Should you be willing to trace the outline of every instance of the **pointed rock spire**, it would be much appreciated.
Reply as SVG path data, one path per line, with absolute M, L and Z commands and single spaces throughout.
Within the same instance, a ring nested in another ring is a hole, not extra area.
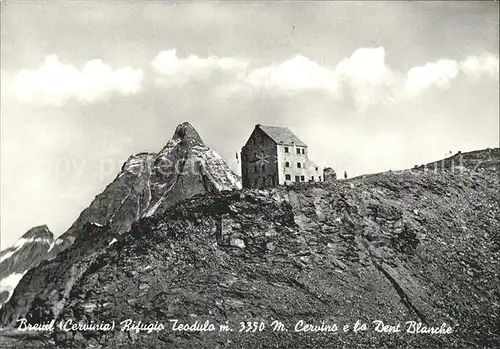
M 182 124 L 178 125 L 176 129 L 172 138 L 173 141 L 187 141 L 191 143 L 194 143 L 203 144 L 203 142 L 197 131 L 195 129 L 189 122 L 183 122 Z

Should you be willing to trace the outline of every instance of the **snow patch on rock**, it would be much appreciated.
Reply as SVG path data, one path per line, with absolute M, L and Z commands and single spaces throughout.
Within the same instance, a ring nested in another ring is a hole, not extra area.
M 24 246 L 31 243 L 45 243 L 50 245 L 53 244 L 46 239 L 42 238 L 31 237 L 33 238 L 20 238 L 16 241 L 14 245 L 8 249 L 6 250 L 9 252 L 7 252 L 0 256 L 0 263 L 5 260 L 9 258 L 17 252 Z M 12 250 L 8 251 L 10 248 Z
M 28 271 L 26 271 L 22 273 L 13 273 L 9 275 L 1 280 L 0 281 L 0 293 L 4 292 L 8 292 L 8 296 L 4 303 L 8 302 L 13 293 L 15 288 L 20 281 L 26 273 Z

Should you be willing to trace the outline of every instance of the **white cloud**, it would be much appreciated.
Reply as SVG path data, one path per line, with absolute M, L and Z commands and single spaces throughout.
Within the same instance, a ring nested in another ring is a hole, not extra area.
M 86 62 L 80 70 L 71 65 L 61 63 L 55 54 L 45 58 L 44 63 L 38 68 L 34 70 L 23 69 L 15 76 L 14 91 L 20 101 L 30 103 L 60 105 L 73 97 L 82 102 L 92 102 L 106 97 L 114 93 L 124 95 L 134 94 L 139 92 L 144 75 L 141 69 L 125 68 L 115 69 L 98 59 Z
M 321 90 L 331 93 L 337 98 L 341 98 L 343 85 L 357 91 L 358 96 L 372 97 L 375 88 L 387 85 L 392 79 L 392 73 L 385 63 L 385 52 L 383 48 L 364 48 L 356 50 L 350 57 L 343 60 L 334 67 L 325 67 L 301 55 L 295 57 L 280 64 L 275 64 L 250 71 L 243 81 L 254 87 L 266 89 L 279 89 L 287 91 L 316 90 Z
M 336 65 L 335 70 L 335 74 L 339 80 L 345 87 L 344 98 L 348 93 L 355 103 L 357 110 L 364 111 L 371 105 L 388 102 L 393 96 L 392 90 L 395 83 L 395 74 L 387 65 L 385 61 L 385 51 L 382 46 L 377 48 L 361 48 L 355 51 L 350 57 L 343 60 Z
M 278 65 L 273 65 L 266 67 L 256 69 L 248 73 L 244 81 L 252 86 L 260 88 L 269 89 L 277 88 L 285 90 L 325 90 L 332 93 L 337 94 L 339 88 L 336 77 L 334 72 L 303 56 L 298 55 L 294 58 L 286 61 Z
M 461 61 L 447 59 L 443 59 L 410 69 L 407 74 L 407 79 L 405 88 L 407 93 L 410 97 L 415 96 L 432 87 L 437 87 L 442 89 L 446 89 L 450 88 L 452 80 L 462 73 L 467 77 L 477 81 L 485 77 L 494 78 L 498 79 L 499 73 L 499 59 L 492 54 L 486 53 L 479 56 L 468 56 L 465 60 Z
M 406 72 L 394 71 L 386 64 L 386 53 L 383 47 L 357 49 L 351 55 L 332 66 L 323 65 L 300 54 L 288 60 L 250 69 L 249 62 L 233 57 L 211 57 L 203 58 L 193 54 L 185 58 L 178 58 L 176 50 L 167 50 L 159 52 L 151 63 L 158 84 L 180 86 L 195 81 L 207 80 L 213 78 L 213 74 L 223 72 L 231 81 L 224 83 L 211 81 L 215 86 L 216 93 L 220 96 L 261 91 L 268 93 L 300 93 L 306 91 L 321 91 L 327 93 L 335 101 L 350 100 L 359 111 L 364 111 L 371 105 L 392 103 L 415 97 L 434 88 L 447 89 L 460 74 L 474 80 L 486 78 L 498 78 L 499 66 L 498 57 L 488 53 L 477 56 L 471 56 L 462 61 L 444 59 L 411 68 Z M 92 102 L 114 94 L 128 95 L 140 92 L 144 75 L 142 69 L 125 68 L 115 69 L 99 60 L 88 61 L 79 69 L 71 65 L 61 63 L 56 56 L 47 56 L 42 66 L 34 70 L 21 70 L 15 78 L 14 90 L 19 100 L 31 103 L 60 105 L 73 97 L 82 102 Z
M 411 96 L 415 96 L 421 93 L 427 89 L 434 86 L 444 89 L 449 88 L 451 81 L 458 75 L 459 67 L 457 61 L 446 59 L 441 59 L 439 61 L 412 68 L 407 72 L 407 79 L 405 87 L 407 93 Z
M 348 58 L 341 61 L 335 68 L 335 73 L 345 81 L 352 82 L 356 84 L 369 84 L 375 86 L 384 85 L 389 77 L 391 76 L 391 73 L 385 62 L 385 50 L 381 47 L 376 48 L 361 48 L 357 50 Z
M 493 55 L 488 53 L 486 53 L 479 56 L 470 56 L 466 59 L 460 63 L 460 68 L 465 74 L 473 79 L 477 80 L 481 78 L 486 75 L 492 78 L 499 78 L 499 59 Z
M 390 95 L 389 91 L 394 83 L 394 75 L 385 62 L 385 50 L 381 47 L 376 48 L 362 48 L 357 50 L 349 57 L 343 60 L 333 67 L 324 66 L 306 57 L 299 55 L 281 63 L 259 68 L 249 71 L 241 82 L 222 91 L 243 92 L 242 84 L 251 89 L 262 89 L 276 93 L 280 91 L 288 93 L 309 90 L 316 90 L 328 92 L 334 100 L 341 100 L 350 96 L 358 109 L 364 110 L 368 106 L 388 99 Z
M 411 68 L 406 72 L 392 70 L 387 64 L 385 59 L 386 55 L 384 47 L 356 49 L 351 56 L 342 60 L 334 66 L 324 66 L 306 57 L 300 55 L 285 61 L 254 69 L 239 75 L 240 80 L 235 83 L 217 89 L 219 95 L 241 93 L 250 93 L 256 90 L 262 90 L 274 93 L 282 93 L 299 92 L 309 90 L 317 90 L 330 93 L 333 100 L 339 101 L 348 99 L 352 101 L 357 109 L 362 112 L 372 105 L 381 104 L 385 105 L 413 98 L 434 88 L 445 89 L 450 88 L 452 82 L 460 73 L 469 78 L 479 79 L 485 77 L 498 78 L 498 58 L 490 54 L 484 54 L 480 56 L 472 56 L 461 62 L 449 59 L 442 59 Z
M 243 61 L 235 58 L 230 58 L 224 57 L 220 58 L 213 56 L 206 58 L 201 58 L 195 55 L 191 55 L 184 59 L 177 58 L 176 50 L 167 50 L 159 52 L 152 62 L 153 70 L 157 73 L 159 78 L 157 82 L 168 85 L 182 85 L 194 80 L 199 80 L 208 79 L 214 71 L 221 71 L 230 72 L 237 75 L 246 70 L 250 62 Z

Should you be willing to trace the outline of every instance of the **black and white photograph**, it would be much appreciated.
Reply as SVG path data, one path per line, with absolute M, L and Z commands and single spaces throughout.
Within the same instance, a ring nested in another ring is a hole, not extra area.
M 306 1 L 0 0 L 1 101 L 0 116 L 0 349 L 327 349 L 500 348 L 500 230 L 499 1 Z

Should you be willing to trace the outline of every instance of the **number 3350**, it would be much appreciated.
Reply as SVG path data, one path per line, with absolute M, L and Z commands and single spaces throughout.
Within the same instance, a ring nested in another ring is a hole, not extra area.
M 263 331 L 265 328 L 265 323 L 261 322 L 240 322 L 240 328 L 238 332 L 252 332 Z

